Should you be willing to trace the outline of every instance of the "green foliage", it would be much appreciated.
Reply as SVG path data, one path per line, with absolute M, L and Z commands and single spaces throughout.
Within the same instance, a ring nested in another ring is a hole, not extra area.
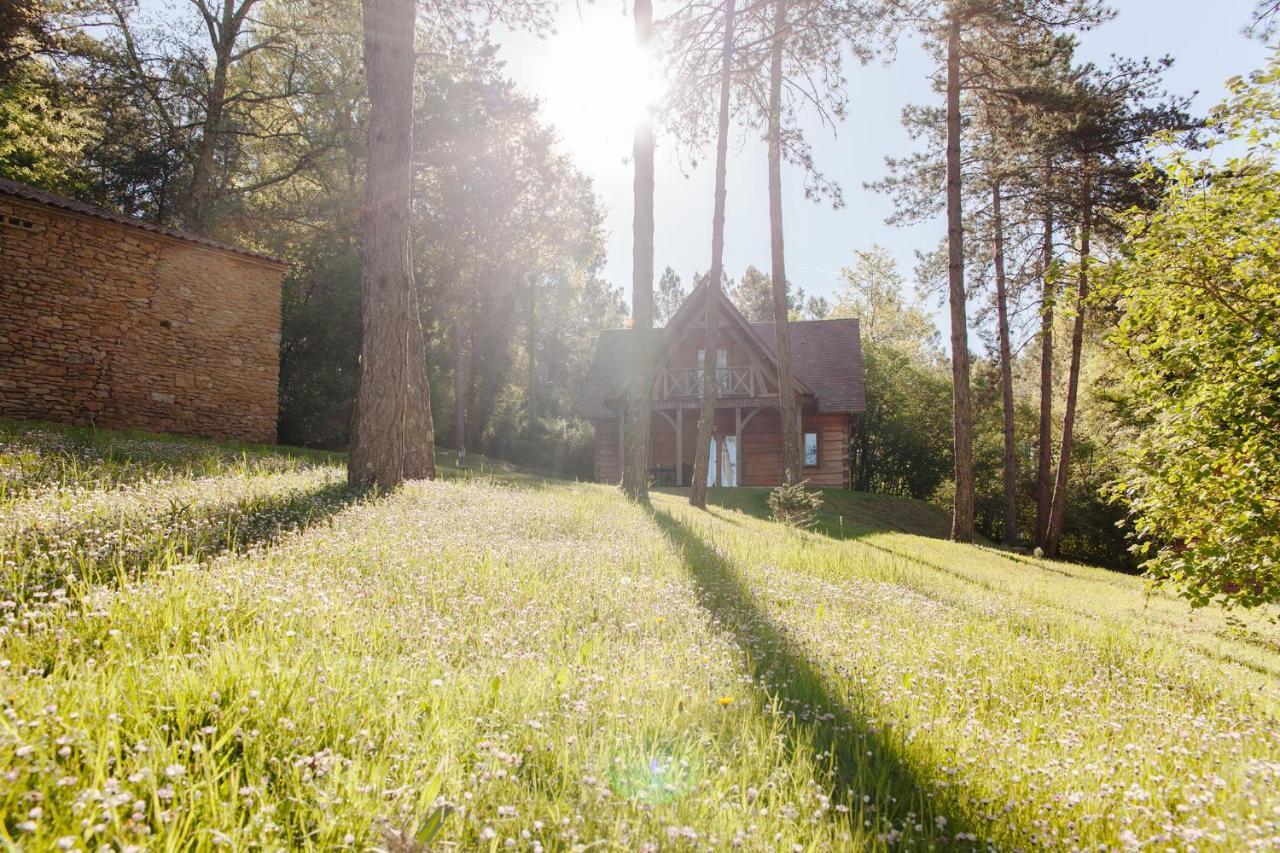
M 563 477 L 590 480 L 594 470 L 594 430 L 590 423 L 579 418 L 539 417 L 530 430 L 526 428 L 518 408 L 513 406 L 504 409 L 503 413 L 493 419 L 492 433 L 485 437 L 484 445 L 488 453 L 528 469 Z
M 65 103 L 46 73 L 34 62 L 27 62 L 17 68 L 10 80 L 0 80 L 0 177 L 54 190 L 71 189 L 78 174 L 77 165 L 80 154 L 93 132 L 93 124 L 81 109 Z
M 1078 420 L 1064 515 L 1065 529 L 1059 552 L 1061 558 L 1133 573 L 1138 565 L 1129 549 L 1124 526 L 1125 510 L 1110 500 L 1104 491 L 1116 475 L 1118 462 L 1111 448 L 1114 422 L 1098 417 L 1096 397 L 1100 393 L 1091 374 L 1082 378 L 1082 413 Z M 1004 541 L 1004 504 L 1002 406 L 1000 397 L 998 365 L 990 362 L 975 363 L 973 391 L 974 412 L 975 524 L 978 530 L 991 541 Z M 1018 472 L 1017 489 L 1020 544 L 1029 549 L 1033 544 L 1036 503 L 1036 447 L 1039 414 L 1031 400 L 1015 398 L 1015 430 Z M 1103 368 L 1104 354 L 1090 349 L 1085 362 Z
M 667 266 L 662 273 L 657 283 L 654 295 L 654 318 L 655 326 L 664 328 L 688 296 L 680 277 L 671 266 Z
M 869 250 L 855 250 L 853 263 L 840 271 L 842 281 L 830 317 L 858 317 L 863 346 L 890 346 L 918 364 L 937 362 L 942 358 L 941 337 L 928 311 L 918 300 L 904 299 L 905 282 L 892 255 L 883 246 L 873 245 Z
M 1104 297 L 1117 303 L 1120 319 L 1112 341 L 1122 358 L 1122 391 L 1128 395 L 1139 425 L 1127 444 L 1125 469 L 1113 492 L 1131 508 L 1146 570 L 1159 582 L 1175 588 L 1197 606 L 1213 601 L 1248 607 L 1280 600 L 1280 163 L 1280 110 L 1280 61 L 1246 81 L 1235 80 L 1231 97 L 1215 114 L 1223 140 L 1248 149 L 1220 166 L 1177 149 L 1160 162 L 1170 184 L 1156 211 L 1132 217 L 1124 257 L 1112 265 Z
M 774 317 L 771 276 L 750 264 L 739 279 L 731 282 L 727 290 L 728 297 L 750 323 L 768 323 L 773 321 Z M 794 288 L 789 288 L 788 297 L 795 299 Z
M 360 333 L 360 257 L 358 247 L 349 240 L 331 243 L 318 241 L 305 244 L 283 285 L 279 431 L 281 442 L 329 448 L 344 448 L 348 441 L 357 375 Z
M 798 483 L 780 485 L 771 490 L 767 500 L 772 516 L 775 520 L 787 525 L 800 528 L 807 528 L 815 524 L 823 501 L 822 493 L 816 489 L 810 488 L 807 480 Z
M 774 314 L 771 276 L 750 264 L 741 277 L 736 281 L 726 278 L 722 280 L 725 291 L 733 303 L 750 323 L 773 323 Z M 788 281 L 787 294 L 788 318 L 792 321 L 825 318 L 830 312 L 830 307 L 825 299 L 818 297 L 806 297 L 805 291 Z
M 951 386 L 948 374 L 942 366 L 921 364 L 893 346 L 878 345 L 864 340 L 863 351 L 867 404 L 854 439 L 852 464 L 855 487 L 861 490 L 926 499 L 931 497 L 940 484 L 952 477 L 953 468 L 950 429 Z

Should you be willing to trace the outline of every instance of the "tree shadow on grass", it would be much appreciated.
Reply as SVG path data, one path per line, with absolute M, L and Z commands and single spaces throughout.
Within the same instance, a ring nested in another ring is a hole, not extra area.
M 936 539 L 948 539 L 951 519 L 939 508 L 914 499 L 827 487 L 820 489 L 823 501 L 810 531 L 836 540 L 854 540 L 878 534 L 901 533 Z M 707 493 L 708 505 L 724 510 L 737 511 L 756 518 L 767 519 L 772 517 L 768 499 L 771 489 L 767 487 L 736 487 L 732 488 L 708 488 Z M 653 491 L 686 497 L 689 489 L 665 487 Z
M 781 713 L 790 749 L 829 753 L 834 780 L 833 802 L 851 805 L 850 831 L 870 843 L 911 844 L 923 841 L 939 846 L 972 847 L 974 842 L 956 839 L 962 834 L 972 838 L 977 831 L 945 802 L 946 798 L 931 785 L 928 770 L 915 766 L 884 733 L 883 728 L 857 707 L 864 698 L 855 693 L 843 695 L 783 627 L 770 619 L 732 563 L 681 520 L 662 510 L 653 510 L 654 521 L 680 557 L 696 586 L 700 605 L 731 631 L 745 658 L 750 675 L 766 689 Z
M 209 560 L 226 553 L 241 553 L 272 543 L 293 532 L 325 522 L 358 500 L 374 499 L 374 493 L 353 491 L 343 481 L 333 481 L 308 489 L 277 494 L 249 496 L 238 500 L 201 506 L 172 506 L 162 513 L 101 523 L 68 522 L 20 532 L 8 541 L 0 542 L 0 552 L 4 557 L 0 575 L 0 593 L 22 600 L 34 594 L 42 595 L 71 581 L 90 584 L 137 579 L 152 571 L 185 562 Z

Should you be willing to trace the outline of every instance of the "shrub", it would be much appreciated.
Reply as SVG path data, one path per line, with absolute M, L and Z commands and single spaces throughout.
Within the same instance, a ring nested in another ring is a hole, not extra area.
M 818 511 L 822 505 L 822 496 L 818 490 L 809 488 L 807 480 L 796 484 L 778 486 L 771 491 L 768 498 L 768 503 L 774 519 L 788 525 L 800 528 L 811 527 L 816 521 Z

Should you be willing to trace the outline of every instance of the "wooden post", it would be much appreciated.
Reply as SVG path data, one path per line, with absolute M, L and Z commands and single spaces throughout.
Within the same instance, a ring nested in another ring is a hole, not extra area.
M 676 440 L 675 445 L 676 467 L 676 486 L 683 486 L 683 420 L 682 416 L 683 410 L 683 406 L 676 409 Z
M 742 486 L 742 470 L 744 457 L 742 439 L 742 427 L 741 406 L 735 406 L 735 479 L 734 486 Z

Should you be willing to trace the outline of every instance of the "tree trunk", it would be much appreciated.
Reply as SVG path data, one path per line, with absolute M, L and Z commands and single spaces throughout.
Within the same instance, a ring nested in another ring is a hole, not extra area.
M 483 423 L 481 412 L 483 404 L 482 387 L 484 383 L 483 368 L 486 358 L 481 342 L 484 338 L 483 331 L 480 326 L 481 316 L 492 313 L 489 310 L 490 300 L 472 300 L 468 322 L 468 342 L 466 364 L 466 380 L 467 386 L 465 416 L 465 444 L 468 449 L 480 452 Z
M 783 50 L 787 32 L 787 0 L 775 0 L 773 39 L 771 47 L 770 84 L 768 110 L 768 177 L 772 270 L 772 292 L 778 371 L 782 441 L 783 480 L 787 485 L 799 482 L 801 474 L 800 420 L 791 365 L 786 271 L 785 266 L 781 180 L 781 102 Z
M 460 316 L 454 319 L 451 336 L 454 380 L 454 448 L 461 453 L 465 453 L 466 443 L 466 398 L 467 376 L 463 337 L 463 323 Z
M 1040 339 L 1040 399 L 1037 465 L 1037 506 L 1035 544 L 1041 549 L 1045 548 L 1052 497 L 1053 391 L 1053 336 L 1055 296 L 1050 278 L 1054 255 L 1053 244 L 1053 202 L 1051 194 L 1052 167 L 1046 163 L 1044 178 L 1045 202 L 1043 227 L 1041 324 Z
M 434 434 L 421 306 L 418 291 L 413 278 L 408 236 L 406 232 L 406 265 L 408 270 L 407 311 L 408 334 L 406 403 L 405 416 L 403 476 L 406 480 L 435 478 Z
M 634 171 L 633 188 L 633 302 L 631 339 L 635 346 L 631 359 L 632 377 L 625 423 L 622 487 L 625 494 L 642 502 L 648 500 L 649 446 L 653 376 L 652 336 L 653 322 L 654 212 L 654 143 L 652 117 L 647 114 L 636 126 L 633 142 Z M 634 7 L 635 34 L 638 48 L 643 51 L 651 51 L 652 31 L 652 8 L 650 0 L 636 0 Z
M 204 233 L 209 223 L 215 150 L 223 130 L 227 81 L 231 52 L 238 34 L 231 30 L 233 20 L 229 5 L 224 11 L 219 27 L 211 28 L 214 65 L 211 83 L 206 98 L 205 115 L 195 157 L 192 162 L 191 186 L 183 206 L 183 227 L 196 233 Z
M 526 289 L 526 330 L 527 334 L 526 347 L 527 362 L 526 383 L 526 405 L 527 435 L 532 437 L 536 430 L 538 414 L 537 407 L 536 339 L 537 335 L 536 301 L 537 291 L 531 282 Z
M 701 403 L 694 457 L 693 481 L 690 490 L 690 505 L 705 509 L 710 446 L 718 387 L 717 355 L 720 287 L 723 266 L 726 190 L 726 168 L 735 9 L 735 0 L 726 0 L 719 105 L 711 266 L 706 286 L 705 309 L 704 368 L 702 378 Z
M 949 12 L 949 27 L 947 51 L 947 104 L 946 179 L 948 234 L 948 269 L 952 358 L 955 485 L 951 539 L 971 543 L 974 535 L 974 481 L 972 451 L 972 417 L 970 397 L 970 367 L 967 340 L 967 316 L 964 269 L 961 181 L 961 129 L 959 68 L 961 44 L 961 27 L 957 0 L 952 0 Z
M 1007 545 L 1016 545 L 1019 541 L 1017 519 L 1017 461 L 1013 386 L 1004 247 L 1001 188 L 997 180 L 992 187 L 993 238 L 1002 398 L 1004 442 L 1004 539 Z
M 429 390 L 427 385 L 425 349 L 411 261 L 409 231 L 411 172 L 415 11 L 414 0 L 363 0 L 365 65 L 370 101 L 367 179 L 362 218 L 363 259 L 361 313 L 361 361 L 348 474 L 352 486 L 375 485 L 386 490 L 395 488 L 407 477 L 434 475 Z
M 1060 456 L 1057 469 L 1044 551 L 1047 556 L 1057 557 L 1064 528 L 1064 516 L 1069 473 L 1082 353 L 1085 306 L 1089 290 L 1089 274 L 1090 244 L 1092 225 L 1092 197 L 1091 178 L 1086 174 L 1082 194 L 1082 210 L 1080 248 L 1080 266 L 1075 316 L 1073 321 L 1071 351 L 1067 395 L 1064 410 Z

